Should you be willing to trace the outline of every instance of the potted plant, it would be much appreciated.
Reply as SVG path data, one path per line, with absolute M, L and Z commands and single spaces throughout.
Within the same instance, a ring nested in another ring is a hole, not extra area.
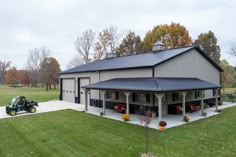
M 189 122 L 191 120 L 191 116 L 189 115 L 185 115 L 184 117 L 184 121 L 187 122 Z
M 130 118 L 128 114 L 124 114 L 123 113 L 122 118 L 124 121 L 129 121 L 129 117 Z
M 167 124 L 165 121 L 160 121 L 159 124 L 159 130 L 162 130 L 160 131 L 164 130 Z

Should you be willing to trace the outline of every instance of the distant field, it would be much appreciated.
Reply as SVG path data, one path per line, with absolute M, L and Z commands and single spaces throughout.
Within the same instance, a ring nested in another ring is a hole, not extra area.
M 0 86 L 0 106 L 4 106 L 9 103 L 9 102 L 14 96 L 23 95 L 21 96 L 26 96 L 28 99 L 40 102 L 45 102 L 45 101 L 58 99 L 59 95 L 59 91 L 58 89 L 54 90 L 46 91 L 45 88 L 40 88 L 42 87 L 37 88 L 31 87 L 33 88 L 25 87 L 16 87 L 18 88 L 5 86 Z
M 225 93 L 232 93 L 236 94 L 236 88 L 225 88 Z

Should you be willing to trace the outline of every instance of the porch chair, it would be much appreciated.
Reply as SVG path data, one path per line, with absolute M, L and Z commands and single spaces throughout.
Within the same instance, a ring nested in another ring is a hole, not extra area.
M 114 111 L 121 113 L 125 113 L 126 109 L 126 105 L 124 104 L 118 104 L 114 107 Z

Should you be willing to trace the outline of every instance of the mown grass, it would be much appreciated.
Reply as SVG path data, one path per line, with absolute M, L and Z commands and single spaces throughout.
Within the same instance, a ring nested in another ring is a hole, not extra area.
M 39 88 L 20 87 L 14 88 L 16 87 L 0 86 L 0 106 L 3 106 L 7 105 L 14 96 L 23 95 L 21 96 L 26 96 L 28 99 L 40 102 L 42 102 L 50 100 L 54 100 L 59 98 L 59 93 L 58 89 L 47 91 L 43 88 L 37 87 Z
M 145 151 L 145 139 L 144 128 L 139 126 L 133 125 L 123 122 L 116 121 L 72 110 L 59 111 L 35 115 L 0 120 L 0 157 L 8 157 L 12 156 L 17 157 L 40 157 L 44 156 L 53 157 L 113 157 L 136 157 Z M 202 120 L 194 122 L 181 126 L 165 130 L 161 132 L 156 130 L 150 129 L 150 152 L 158 154 L 158 157 L 195 157 L 199 156 L 204 157 L 232 157 L 236 156 L 236 107 L 224 109 L 222 114 Z

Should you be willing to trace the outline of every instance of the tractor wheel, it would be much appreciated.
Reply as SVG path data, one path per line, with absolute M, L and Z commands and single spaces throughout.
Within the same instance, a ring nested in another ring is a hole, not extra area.
M 9 113 L 11 116 L 15 116 L 16 115 L 16 111 L 14 110 L 10 110 Z
M 36 112 L 36 108 L 34 107 L 30 107 L 29 112 L 34 113 Z

